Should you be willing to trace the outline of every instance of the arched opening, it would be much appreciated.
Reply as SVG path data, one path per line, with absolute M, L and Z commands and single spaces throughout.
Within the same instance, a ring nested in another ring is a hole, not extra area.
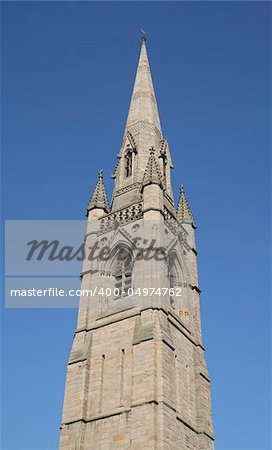
M 169 256 L 168 263 L 168 272 L 169 286 L 171 290 L 173 290 L 178 286 L 180 285 L 180 270 L 178 261 L 175 253 L 171 253 Z M 174 307 L 175 294 L 172 295 L 170 295 L 170 302 L 173 307 Z
M 131 150 L 128 150 L 125 156 L 125 174 L 126 178 L 132 176 L 132 172 L 133 166 L 132 168 L 133 163 L 132 152 Z
M 112 268 L 112 272 L 115 279 L 114 285 L 115 289 L 115 298 L 124 297 L 128 295 L 128 291 L 132 286 L 132 257 L 131 253 L 128 248 L 123 247 L 119 247 L 116 252 L 113 263 Z
M 179 317 L 187 322 L 190 318 L 191 312 L 191 289 L 188 283 L 186 267 L 182 266 L 180 261 L 175 251 L 173 251 L 168 258 L 168 273 L 170 292 L 170 303 L 173 308 Z

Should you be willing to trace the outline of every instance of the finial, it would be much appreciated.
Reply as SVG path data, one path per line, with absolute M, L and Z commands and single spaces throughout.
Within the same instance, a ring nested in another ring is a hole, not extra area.
M 142 42 L 146 42 L 146 32 L 142 29 L 140 30 L 142 34 L 142 40 L 141 38 Z
M 150 148 L 150 154 L 153 155 L 155 154 L 155 150 L 153 146 Z
M 180 193 L 183 194 L 185 193 L 184 185 L 182 183 L 180 186 Z
M 103 179 L 103 171 L 101 168 L 99 171 L 99 179 Z

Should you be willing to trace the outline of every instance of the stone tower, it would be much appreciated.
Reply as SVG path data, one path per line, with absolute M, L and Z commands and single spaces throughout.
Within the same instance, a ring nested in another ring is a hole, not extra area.
M 101 170 L 87 210 L 86 255 L 89 248 L 96 249 L 97 255 L 84 259 L 81 289 L 86 291 L 80 300 L 77 326 L 68 364 L 60 443 L 60 450 L 155 449 L 212 450 L 214 445 L 210 395 L 210 383 L 202 342 L 195 237 L 195 223 L 182 186 L 177 210 L 174 205 L 170 174 L 173 167 L 167 140 L 163 138 L 147 53 L 145 39 L 143 37 L 136 77 L 122 143 L 113 177 L 115 182 L 111 204 L 109 207 Z

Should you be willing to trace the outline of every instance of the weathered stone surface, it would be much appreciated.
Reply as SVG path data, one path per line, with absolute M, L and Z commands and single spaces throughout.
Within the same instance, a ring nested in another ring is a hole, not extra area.
M 98 242 L 101 246 L 106 243 L 110 248 L 109 260 L 83 261 L 82 289 L 107 288 L 114 289 L 117 284 L 123 287 L 119 296 L 102 296 L 97 294 L 81 298 L 78 315 L 78 321 L 68 365 L 60 441 L 60 450 L 156 449 L 175 450 L 214 450 L 210 394 L 210 383 L 202 342 L 194 221 L 183 191 L 181 195 L 178 216 L 182 223 L 178 223 L 174 209 L 170 176 L 172 164 L 167 141 L 163 140 L 155 97 L 144 40 L 124 138 L 119 156 L 119 163 L 114 175 L 115 185 L 112 205 L 109 211 L 101 175 L 92 200 L 88 215 L 86 249 Z M 135 238 L 143 238 L 148 242 L 155 240 L 157 248 L 163 247 L 165 252 L 162 258 L 139 258 L 138 249 Z M 161 295 L 153 293 L 144 296 L 144 289 L 179 288 L 180 296 L 174 291 Z M 120 249 L 125 249 L 129 263 L 124 266 L 115 259 Z M 126 153 L 130 150 L 128 174 L 126 178 Z M 128 296 L 128 286 L 135 291 Z M 140 295 L 136 295 L 137 288 L 142 290 Z M 149 149 L 154 146 L 151 156 Z

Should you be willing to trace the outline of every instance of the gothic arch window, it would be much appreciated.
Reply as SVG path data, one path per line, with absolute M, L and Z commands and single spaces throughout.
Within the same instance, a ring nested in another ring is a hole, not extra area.
M 175 253 L 171 253 L 169 256 L 168 263 L 168 273 L 169 285 L 170 289 L 176 287 L 180 285 L 180 279 L 181 277 L 180 272 L 180 268 L 179 263 L 177 257 Z M 173 307 L 174 305 L 174 295 L 170 295 L 170 302 Z
M 132 176 L 133 163 L 132 150 L 129 149 L 126 153 L 125 156 L 125 174 L 126 178 Z
M 168 267 L 168 273 L 170 285 L 171 287 L 176 286 L 179 282 L 180 275 L 180 271 L 179 262 L 177 257 L 175 253 L 171 253 L 169 256 Z
M 115 298 L 126 297 L 128 294 L 128 289 L 132 287 L 132 255 L 128 248 L 123 247 L 119 247 L 116 252 L 113 263 L 112 270 L 113 275 L 115 279 L 114 284 L 115 290 Z

